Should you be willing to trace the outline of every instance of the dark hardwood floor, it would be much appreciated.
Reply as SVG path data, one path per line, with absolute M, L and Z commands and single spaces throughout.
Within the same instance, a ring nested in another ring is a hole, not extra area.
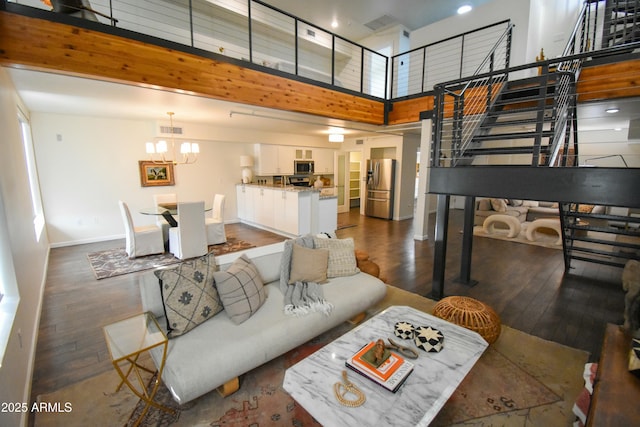
M 482 300 L 496 309 L 504 324 L 537 336 L 591 352 L 591 361 L 597 360 L 606 323 L 622 323 L 625 296 L 621 287 L 621 269 L 577 262 L 570 274 L 565 274 L 562 253 L 558 250 L 480 237 L 474 237 L 471 277 L 479 282 L 474 288 L 454 282 L 459 274 L 462 211 L 452 210 L 449 225 L 445 295 L 466 295 Z M 112 369 L 102 330 L 104 325 L 141 312 L 141 305 L 137 282 L 140 272 L 101 280 L 95 279 L 86 256 L 89 252 L 124 246 L 124 241 L 109 241 L 91 244 L 52 249 L 50 257 L 38 338 L 32 390 L 32 398 Z M 357 248 L 368 251 L 372 260 L 379 264 L 382 277 L 390 284 L 421 295 L 427 295 L 431 290 L 434 241 L 413 241 L 412 220 L 390 221 L 361 216 L 355 208 L 349 213 L 339 215 L 339 224 L 350 226 L 337 230 L 338 237 L 354 237 Z M 227 234 L 259 246 L 283 240 L 280 236 L 241 224 L 231 224 L 226 227 Z M 432 214 L 431 229 L 436 219 Z

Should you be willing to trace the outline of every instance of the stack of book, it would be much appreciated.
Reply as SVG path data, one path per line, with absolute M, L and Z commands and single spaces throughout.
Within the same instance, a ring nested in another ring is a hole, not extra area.
M 372 341 L 363 347 L 345 362 L 346 366 L 387 389 L 395 393 L 404 382 L 413 370 L 414 365 L 400 356 L 386 349 L 382 361 L 375 361 L 374 353 L 376 343 Z

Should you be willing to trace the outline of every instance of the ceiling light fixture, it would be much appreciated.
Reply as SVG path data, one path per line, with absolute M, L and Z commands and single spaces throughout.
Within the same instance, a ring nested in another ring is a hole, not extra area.
M 198 143 L 183 142 L 180 146 L 180 153 L 182 156 L 182 160 L 178 160 L 178 156 L 176 152 L 174 133 L 175 135 L 175 129 L 173 125 L 173 112 L 167 112 L 170 118 L 171 152 L 172 158 L 167 158 L 168 146 L 167 141 L 163 140 L 159 140 L 157 143 L 149 142 L 146 143 L 146 151 L 149 156 L 151 161 L 155 163 L 173 163 L 174 165 L 183 164 L 191 164 L 196 162 L 199 151 L 199 147 Z M 153 158 L 155 154 L 160 155 L 160 159 Z
M 611 114 L 616 113 L 620 111 L 619 108 L 615 107 L 611 107 L 613 108 L 609 108 L 605 110 L 607 113 Z
M 339 24 L 337 20 L 338 19 L 333 19 L 331 23 L 331 27 L 335 29 L 336 28 L 340 25 Z
M 330 133 L 329 136 L 329 142 L 334 142 L 339 143 L 344 142 L 344 136 L 343 134 L 335 133 Z
M 460 14 L 464 14 L 469 12 L 472 10 L 472 6 L 470 5 L 462 5 L 457 9 L 457 13 Z

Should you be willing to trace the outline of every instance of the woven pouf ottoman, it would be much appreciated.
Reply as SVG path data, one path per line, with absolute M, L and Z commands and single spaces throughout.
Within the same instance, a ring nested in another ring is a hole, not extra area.
M 469 297 L 459 296 L 451 296 L 440 300 L 435 306 L 433 310 L 433 315 L 442 319 L 474 331 L 479 334 L 490 344 L 496 341 L 500 334 L 501 328 L 501 322 L 499 317 L 493 309 L 484 303 Z

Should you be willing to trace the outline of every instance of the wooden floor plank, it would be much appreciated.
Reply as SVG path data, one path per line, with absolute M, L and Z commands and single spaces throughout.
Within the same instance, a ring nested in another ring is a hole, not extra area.
M 563 251 L 474 236 L 471 275 L 479 283 L 473 288 L 455 281 L 459 276 L 460 264 L 462 211 L 452 210 L 449 225 L 445 286 L 445 295 L 467 295 L 481 300 L 495 308 L 505 324 L 523 331 L 591 352 L 591 360 L 597 360 L 606 322 L 621 323 L 624 304 L 624 294 L 621 288 L 621 269 L 576 262 L 570 274 L 564 274 Z M 136 279 L 140 272 L 101 280 L 95 280 L 86 256 L 90 252 L 124 246 L 124 241 L 110 241 L 52 249 L 45 289 L 32 386 L 32 398 L 112 369 L 102 330 L 104 325 L 141 312 L 141 303 Z M 368 252 L 371 260 L 378 264 L 387 283 L 424 296 L 431 292 L 434 240 L 414 241 L 413 220 L 391 221 L 361 216 L 356 208 L 349 213 L 339 214 L 339 223 L 353 225 L 336 231 L 339 238 L 353 237 L 357 248 Z M 226 228 L 227 234 L 259 246 L 284 240 L 281 236 L 240 224 L 229 224 Z M 431 215 L 431 236 L 436 218 Z

